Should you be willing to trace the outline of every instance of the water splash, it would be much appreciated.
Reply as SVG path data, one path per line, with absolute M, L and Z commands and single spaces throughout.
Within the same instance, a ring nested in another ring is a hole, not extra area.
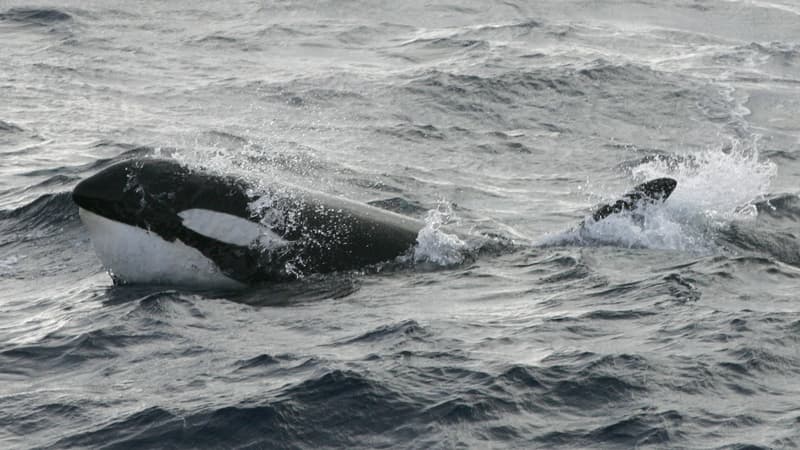
M 451 205 L 445 202 L 440 202 L 435 209 L 428 211 L 425 221 L 425 226 L 420 231 L 417 238 L 417 244 L 414 249 L 413 258 L 415 263 L 429 262 L 439 266 L 448 266 L 460 264 L 464 259 L 464 252 L 468 245 L 455 234 L 448 233 L 442 230 L 442 226 L 454 221 L 454 215 Z
M 754 204 L 764 199 L 768 193 L 770 184 L 777 173 L 776 165 L 768 160 L 760 162 L 756 142 L 748 146 L 739 141 L 734 141 L 730 145 L 705 152 L 658 158 L 633 168 L 631 172 L 636 179 L 645 179 L 663 176 L 671 177 L 678 181 L 678 186 L 667 203 L 670 209 L 689 215 L 700 215 L 718 222 L 728 222 L 732 220 L 752 218 L 755 213 Z
M 678 154 L 650 159 L 632 168 L 632 184 L 659 177 L 671 177 L 678 181 L 677 187 L 669 199 L 662 204 L 645 205 L 634 212 L 622 212 L 595 223 L 590 217 L 580 226 L 558 234 L 547 236 L 541 241 L 540 245 L 611 245 L 632 248 L 667 249 L 703 253 L 716 250 L 715 237 L 721 228 L 737 220 L 752 220 L 757 214 L 755 203 L 764 199 L 768 192 L 770 183 L 777 173 L 775 163 L 760 160 L 755 143 L 748 146 L 737 141 L 726 146 L 699 153 Z
M 590 218 L 581 226 L 568 232 L 569 239 L 574 239 L 579 245 L 609 245 L 630 248 L 645 248 L 669 250 L 678 250 L 705 253 L 710 251 L 711 229 L 700 225 L 685 222 L 675 215 L 668 206 L 654 204 L 640 207 L 636 212 L 627 211 L 623 213 L 613 215 L 596 223 Z

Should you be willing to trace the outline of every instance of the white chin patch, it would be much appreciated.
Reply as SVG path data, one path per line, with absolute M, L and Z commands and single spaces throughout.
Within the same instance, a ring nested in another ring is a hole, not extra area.
M 286 241 L 268 228 L 259 224 L 237 216 L 206 209 L 188 209 L 179 213 L 185 227 L 205 236 L 226 243 L 241 246 L 248 246 L 252 244 L 257 244 L 265 248 L 271 249 L 287 245 Z
M 166 241 L 156 234 L 140 228 L 114 221 L 80 208 L 80 217 L 90 233 L 93 245 L 99 258 L 105 267 L 115 278 L 127 283 L 172 284 L 206 288 L 210 287 L 241 288 L 245 285 L 224 275 L 213 262 L 196 249 L 186 245 L 179 240 L 172 242 Z

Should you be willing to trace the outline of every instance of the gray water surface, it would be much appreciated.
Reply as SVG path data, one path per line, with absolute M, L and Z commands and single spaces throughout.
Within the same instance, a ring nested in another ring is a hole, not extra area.
M 800 446 L 800 243 L 798 239 L 800 162 L 800 5 L 789 1 L 691 1 L 387 2 L 343 1 L 122 2 L 112 1 L 22 2 L 0 0 L 0 441 L 6 448 L 558 448 L 791 448 Z M 361 201 L 379 201 L 404 214 L 427 220 L 431 239 L 415 248 L 416 262 L 321 276 L 239 292 L 191 290 L 159 286 L 115 286 L 100 265 L 68 193 L 77 181 L 116 161 L 128 157 L 174 157 L 188 165 L 262 181 L 291 183 Z M 679 184 L 669 201 L 648 209 L 641 221 L 625 215 L 578 229 L 594 205 L 617 197 L 636 183 L 659 176 L 673 176 Z M 470 238 L 460 241 L 433 229 L 440 221 Z

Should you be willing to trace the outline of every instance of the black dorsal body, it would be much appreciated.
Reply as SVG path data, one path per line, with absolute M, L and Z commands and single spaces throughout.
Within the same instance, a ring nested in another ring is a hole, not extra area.
M 630 192 L 625 195 L 614 203 L 602 205 L 595 210 L 592 216 L 594 221 L 599 221 L 604 219 L 613 214 L 636 209 L 638 207 L 646 203 L 655 203 L 661 201 L 665 201 L 671 194 L 677 185 L 676 180 L 669 178 L 658 178 L 641 184 L 637 186 Z

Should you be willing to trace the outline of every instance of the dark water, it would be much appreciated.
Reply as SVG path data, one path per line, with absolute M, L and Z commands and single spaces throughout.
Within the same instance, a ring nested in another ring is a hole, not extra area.
M 374 448 L 554 448 L 792 448 L 800 446 L 800 198 L 800 124 L 800 5 L 784 1 L 710 1 L 375 2 L 322 0 L 245 2 L 0 2 L 0 446 L 7 448 Z M 253 179 L 285 181 L 383 206 L 429 221 L 412 264 L 391 264 L 378 271 L 307 277 L 296 282 L 235 292 L 199 292 L 154 286 L 115 287 L 100 265 L 68 193 L 79 179 L 130 155 L 159 155 Z M 668 202 L 647 211 L 643 222 L 623 216 L 575 231 L 592 206 L 654 176 L 673 176 L 680 184 Z M 462 240 L 435 229 L 440 221 L 468 236 Z

